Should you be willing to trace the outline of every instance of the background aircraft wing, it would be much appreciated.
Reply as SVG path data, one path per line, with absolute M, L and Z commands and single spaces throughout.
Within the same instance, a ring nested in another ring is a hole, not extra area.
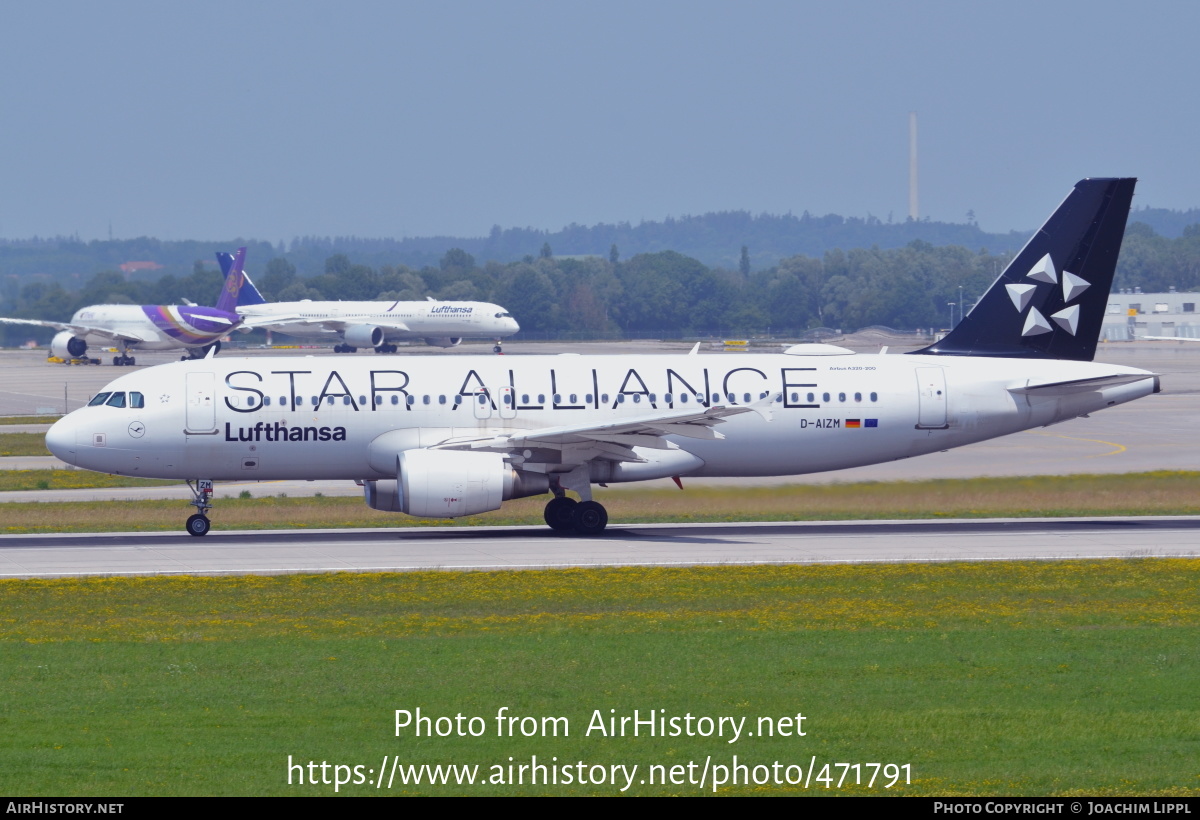
M 110 328 L 72 323 L 0 317 L 0 322 L 11 324 L 26 325 L 51 328 L 61 331 L 69 331 L 79 337 L 90 336 L 96 336 L 113 341 L 139 342 L 152 341 L 151 337 L 128 331 L 115 331 Z

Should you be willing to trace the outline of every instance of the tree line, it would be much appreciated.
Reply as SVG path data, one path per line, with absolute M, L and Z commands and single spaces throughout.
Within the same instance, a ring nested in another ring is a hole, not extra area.
M 598 335 L 673 333 L 795 336 L 820 327 L 851 331 L 876 324 L 909 330 L 948 327 L 964 306 L 967 310 L 1006 266 L 1012 255 L 915 240 L 901 248 L 832 250 L 819 256 L 793 255 L 766 269 L 751 270 L 744 252 L 738 268 L 713 267 L 674 251 L 637 254 L 625 260 L 615 243 L 604 256 L 557 256 L 547 240 L 539 253 L 513 262 L 480 262 L 460 247 L 445 252 L 437 263 L 418 268 L 395 264 L 376 267 L 358 263 L 341 253 L 326 257 L 321 274 L 303 277 L 288 257 L 276 256 L 259 265 L 249 256 L 247 269 L 267 300 L 468 300 L 494 302 L 508 308 L 526 333 Z M 188 300 L 213 305 L 221 288 L 221 274 L 198 260 L 188 276 L 164 275 L 150 282 L 114 271 L 100 272 L 73 292 L 56 281 L 36 280 L 8 290 L 3 316 L 64 320 L 82 306 L 101 303 L 168 304 Z M 1155 291 L 1200 289 L 1200 226 L 1187 227 L 1178 239 L 1164 238 L 1142 223 L 1127 229 L 1115 286 Z M 4 328 L 6 344 L 48 336 L 9 326 Z

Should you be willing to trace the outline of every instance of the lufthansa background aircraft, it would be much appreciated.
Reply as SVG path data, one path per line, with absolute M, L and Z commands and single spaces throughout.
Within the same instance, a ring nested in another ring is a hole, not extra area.
M 51 355 L 65 359 L 86 357 L 89 344 L 115 345 L 120 353 L 111 360 L 114 366 L 134 366 L 135 358 L 128 353 L 133 349 L 160 350 L 185 348 L 194 359 L 220 348 L 220 339 L 242 323 L 235 310 L 242 281 L 245 248 L 239 248 L 235 257 L 231 257 L 224 287 L 215 308 L 192 305 L 130 305 L 108 304 L 87 306 L 77 311 L 69 322 L 62 322 L 9 318 L 0 318 L 0 322 L 59 329 L 51 343 Z
M 237 310 L 243 321 L 242 329 L 246 331 L 259 328 L 300 338 L 327 340 L 334 338 L 343 340 L 333 349 L 339 353 L 355 353 L 360 346 L 374 348 L 377 353 L 396 353 L 397 347 L 393 342 L 422 339 L 430 346 L 455 347 L 465 338 L 483 338 L 496 340 L 494 352 L 501 352 L 501 339 L 519 332 L 519 325 L 504 308 L 494 304 L 478 302 L 410 301 L 304 301 L 267 303 L 249 277 L 244 275 Z M 227 276 L 232 260 L 230 255 L 218 253 L 218 259 Z
M 846 468 L 925 454 L 1074 418 L 1158 392 L 1158 376 L 1145 370 L 1092 362 L 1135 184 L 1134 179 L 1090 179 L 1081 181 L 959 325 L 938 343 L 910 355 L 863 355 L 829 345 L 798 345 L 776 354 L 661 355 L 412 357 L 386 364 L 348 357 L 202 360 L 164 365 L 117 378 L 89 404 L 58 421 L 47 434 L 47 446 L 60 459 L 87 469 L 136 476 L 189 479 L 197 512 L 187 520 L 188 532 L 201 536 L 209 530 L 212 479 L 344 479 L 362 482 L 369 507 L 423 517 L 456 517 L 497 509 L 507 499 L 550 493 L 544 519 L 556 530 L 590 535 L 604 530 L 608 513 L 592 498 L 591 485 L 668 477 L 788 475 Z

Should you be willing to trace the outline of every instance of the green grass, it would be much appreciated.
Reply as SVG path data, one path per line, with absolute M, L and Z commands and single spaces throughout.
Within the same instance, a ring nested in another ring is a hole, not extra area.
M 55 469 L 53 470 L 0 470 L 0 492 L 43 489 L 83 489 L 184 485 L 177 481 L 132 478 L 74 469 Z
M 45 448 L 45 435 L 41 433 L 0 433 L 0 457 L 25 456 L 49 456 L 52 454 Z
M 32 795 L 332 794 L 333 786 L 287 786 L 287 759 L 379 767 L 386 754 L 414 763 L 499 764 L 531 760 L 648 766 L 732 762 L 798 764 L 872 762 L 911 764 L 913 783 L 891 789 L 843 788 L 846 793 L 1030 795 L 1136 794 L 1197 795 L 1200 658 L 1200 560 L 1142 560 L 911 565 L 578 570 L 529 572 L 0 581 L 0 791 Z M 805 714 L 806 737 L 604 737 L 584 734 L 596 709 L 605 717 L 664 709 L 667 716 L 745 716 L 752 731 L 760 718 Z M 396 737 L 394 711 L 419 709 L 427 716 L 485 717 L 482 737 Z M 395 786 L 391 793 L 617 794 L 614 786 Z M 515 716 L 563 716 L 569 720 L 569 737 L 496 737 L 494 716 L 502 706 Z M 703 794 L 695 785 L 635 785 L 631 794 Z M 771 785 L 726 787 L 720 793 L 805 793 L 800 787 Z M 376 793 L 359 784 L 342 793 Z
M 596 498 L 606 505 L 613 523 L 699 523 L 706 522 L 947 518 L 1172 515 L 1200 515 L 1200 472 L 1160 472 L 1137 474 L 1058 476 L 848 484 L 702 488 L 685 485 L 686 490 L 646 490 L 635 485 L 596 490 Z M 185 504 L 190 495 L 183 483 L 116 477 L 81 471 L 0 471 L 0 489 L 37 489 L 40 481 L 53 488 L 82 487 L 178 485 L 178 501 L 7 503 L 0 506 L 0 533 L 87 531 L 176 530 L 191 509 Z M 213 525 L 221 529 L 333 528 L 426 526 L 541 525 L 546 495 L 506 502 L 500 510 L 451 522 L 415 518 L 369 510 L 360 497 L 224 498 L 219 483 Z
M 0 425 L 35 424 L 49 424 L 61 418 L 61 415 L 37 415 L 33 416 L 16 416 L 0 417 Z

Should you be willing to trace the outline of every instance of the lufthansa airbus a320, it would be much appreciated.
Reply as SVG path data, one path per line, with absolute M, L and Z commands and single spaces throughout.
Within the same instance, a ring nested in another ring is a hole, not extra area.
M 55 456 L 80 467 L 115 474 L 189 480 L 196 510 L 185 526 L 194 536 L 208 533 L 212 480 L 342 479 L 360 482 L 370 508 L 425 517 L 459 517 L 497 509 L 507 499 L 549 493 L 544 518 L 554 530 L 592 535 L 606 528 L 607 511 L 592 498 L 591 486 L 666 477 L 791 475 L 846 468 L 922 455 L 1074 418 L 1159 392 L 1158 376 L 1141 369 L 1092 362 L 1132 198 L 1134 179 L 1081 180 L 956 329 L 937 343 L 909 355 L 864 355 L 828 345 L 798 345 L 779 353 L 755 355 L 576 355 L 421 357 L 383 363 L 346 356 L 208 359 L 168 364 L 125 375 L 51 428 L 46 443 Z

